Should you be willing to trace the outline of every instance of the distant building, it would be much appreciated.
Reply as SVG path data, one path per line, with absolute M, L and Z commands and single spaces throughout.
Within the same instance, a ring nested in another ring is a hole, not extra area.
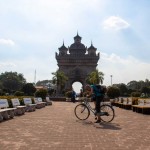
M 46 87 L 42 86 L 35 86 L 35 87 L 37 91 L 43 89 L 48 89 Z
M 38 81 L 35 86 L 35 87 L 37 90 L 42 89 L 56 89 L 55 85 L 51 83 L 51 80 L 41 80 L 43 81 Z

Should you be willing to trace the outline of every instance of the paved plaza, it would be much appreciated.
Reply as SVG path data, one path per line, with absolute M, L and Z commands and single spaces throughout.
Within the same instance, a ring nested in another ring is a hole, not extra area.
M 93 123 L 95 120 L 92 114 L 89 119 L 85 121 L 80 121 L 75 117 L 74 112 L 74 108 L 78 103 L 64 102 L 53 102 L 53 106 L 46 106 L 45 108 L 36 110 L 35 112 L 26 113 L 22 116 L 18 116 L 13 119 L 0 123 L 0 150 L 150 150 L 150 115 L 145 115 L 133 112 L 130 110 L 125 110 L 120 108 L 114 107 L 116 115 L 114 120 L 110 123 L 103 123 L 97 124 Z

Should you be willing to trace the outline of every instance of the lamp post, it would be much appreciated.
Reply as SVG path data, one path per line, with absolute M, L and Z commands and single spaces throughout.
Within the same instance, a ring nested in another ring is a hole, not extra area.
M 111 87 L 112 85 L 112 79 L 113 75 L 110 75 L 111 79 Z

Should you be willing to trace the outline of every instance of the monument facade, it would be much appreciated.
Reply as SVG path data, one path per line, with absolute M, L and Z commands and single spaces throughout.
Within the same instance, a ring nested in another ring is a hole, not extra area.
M 74 82 L 80 82 L 82 85 L 84 87 L 86 83 L 86 79 L 91 72 L 96 70 L 97 64 L 98 66 L 98 61 L 100 57 L 100 54 L 95 52 L 98 50 L 94 47 L 92 43 L 91 42 L 91 46 L 89 48 L 85 47 L 85 45 L 81 43 L 81 39 L 83 39 L 77 34 L 74 38 L 74 43 L 70 45 L 71 46 L 67 48 L 64 44 L 64 41 L 63 44 L 59 49 L 59 53 L 56 52 L 56 56 L 57 64 L 59 68 L 59 71 L 63 71 L 68 78 L 68 80 L 65 85 L 65 89 L 71 89 Z

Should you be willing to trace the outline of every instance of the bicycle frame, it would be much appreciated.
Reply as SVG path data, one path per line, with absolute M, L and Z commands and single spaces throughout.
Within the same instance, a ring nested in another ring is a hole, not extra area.
M 85 98 L 83 103 L 87 106 L 89 110 L 93 112 L 95 115 L 95 110 L 93 110 L 93 109 L 87 99 L 88 98 Z M 100 104 L 101 106 L 104 105 L 106 104 L 102 104 L 102 102 Z M 114 106 L 110 105 L 112 108 L 113 110 L 113 107 Z M 107 103 L 107 105 L 108 105 L 108 104 Z
M 87 106 L 90 111 L 94 113 L 92 114 L 95 114 L 95 112 L 88 101 L 87 98 L 85 98 L 83 103 Z

